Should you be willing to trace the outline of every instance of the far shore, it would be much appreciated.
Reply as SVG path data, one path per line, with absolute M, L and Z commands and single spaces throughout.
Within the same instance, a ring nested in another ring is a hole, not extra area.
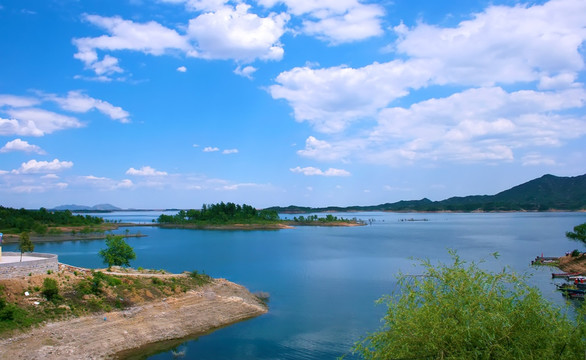
M 188 339 L 203 335 L 218 328 L 267 313 L 267 307 L 244 287 L 223 279 L 215 279 L 210 284 L 183 294 L 140 304 L 124 310 L 85 316 L 68 320 L 48 323 L 20 334 L 15 334 L 8 338 L 0 339 L 0 347 L 4 359 L 93 359 L 116 358 L 136 349 L 141 349 L 150 344 L 179 339 Z
M 365 224 L 349 222 L 318 222 L 302 223 L 286 220 L 278 223 L 260 224 L 206 224 L 202 225 L 198 224 L 171 224 L 149 223 L 122 223 L 110 224 L 106 231 L 116 230 L 120 228 L 137 227 L 154 227 L 180 229 L 203 230 L 272 230 L 293 229 L 298 226 L 348 227 L 361 226 Z M 109 233 L 102 230 L 90 233 L 72 232 L 72 228 L 68 228 L 60 234 L 48 234 L 42 235 L 31 233 L 30 238 L 33 243 L 70 241 L 103 240 Z M 9 244 L 19 243 L 20 234 L 4 234 L 2 243 Z M 145 237 L 148 235 L 138 233 L 131 233 L 115 234 L 128 238 L 136 238 Z

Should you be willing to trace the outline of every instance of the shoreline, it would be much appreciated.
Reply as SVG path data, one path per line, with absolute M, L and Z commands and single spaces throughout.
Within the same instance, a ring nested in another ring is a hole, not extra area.
M 586 274 L 586 255 L 583 255 L 575 257 L 570 256 L 566 255 L 558 258 L 558 264 L 555 266 L 566 273 L 571 273 L 575 272 L 583 274 Z
M 48 323 L 8 338 L 0 339 L 0 348 L 4 357 L 12 359 L 98 359 L 116 357 L 120 354 L 138 350 L 151 344 L 179 339 L 187 339 L 203 335 L 221 327 L 262 315 L 268 311 L 266 306 L 244 287 L 224 279 L 214 279 L 212 283 L 180 295 L 144 303 L 124 310 L 85 316 L 68 320 Z

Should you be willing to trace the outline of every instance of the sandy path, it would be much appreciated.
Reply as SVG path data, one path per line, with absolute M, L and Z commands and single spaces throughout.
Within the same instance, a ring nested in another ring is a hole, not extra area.
M 12 338 L 0 340 L 0 351 L 2 359 L 97 359 L 110 358 L 117 353 L 125 350 L 137 348 L 154 342 L 182 338 L 211 330 L 215 328 L 266 313 L 266 308 L 251 294 L 243 287 L 223 279 L 218 279 L 196 291 L 190 291 L 183 295 L 145 304 L 123 311 L 111 312 L 106 314 L 90 316 L 48 324 Z

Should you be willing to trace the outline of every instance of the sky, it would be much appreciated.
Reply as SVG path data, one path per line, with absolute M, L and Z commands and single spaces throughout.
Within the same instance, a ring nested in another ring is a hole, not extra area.
M 378 1 L 352 0 L 0 0 L 0 206 L 20 208 L 49 208 L 66 204 L 93 205 L 107 203 L 127 209 L 199 208 L 203 203 L 232 202 L 257 206 L 335 206 L 368 205 L 425 198 L 440 200 L 454 196 L 494 194 L 546 174 L 571 177 L 586 173 L 586 0 L 519 1 L 509 0 L 388 0 Z

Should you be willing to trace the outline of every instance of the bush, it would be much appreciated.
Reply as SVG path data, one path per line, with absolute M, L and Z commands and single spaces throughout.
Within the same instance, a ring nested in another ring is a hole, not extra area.
M 387 313 L 383 320 L 383 328 L 368 336 L 354 347 L 354 351 L 367 359 L 421 358 L 440 359 L 572 359 L 583 358 L 586 345 L 584 314 L 579 314 L 573 322 L 566 313 L 544 299 L 537 290 L 525 284 L 523 277 L 508 272 L 492 273 L 484 271 L 475 263 L 468 264 L 452 252 L 453 263 L 434 266 L 428 261 L 421 262 L 426 271 L 422 277 L 411 277 L 403 276 L 399 278 L 400 293 L 378 300 L 388 305 Z
M 574 249 L 571 254 L 572 257 L 577 257 L 581 255 L 581 252 L 579 250 L 575 249 Z
M 56 301 L 60 299 L 59 290 L 57 283 L 57 281 L 51 278 L 45 278 L 43 282 L 43 284 L 42 293 L 45 298 L 50 301 Z

